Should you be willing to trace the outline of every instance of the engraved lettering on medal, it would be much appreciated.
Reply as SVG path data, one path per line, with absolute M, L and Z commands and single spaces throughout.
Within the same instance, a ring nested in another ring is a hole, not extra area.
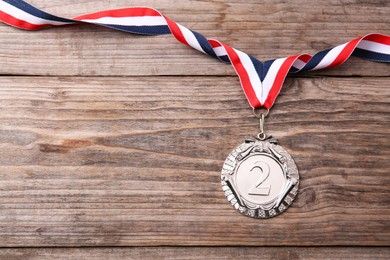
M 250 172 L 252 172 L 256 169 L 260 169 L 261 172 L 257 181 L 254 187 L 251 188 L 248 192 L 249 195 L 255 195 L 268 196 L 270 191 L 271 185 L 267 187 L 260 187 L 269 176 L 270 172 L 270 168 L 268 164 L 266 162 L 262 161 L 256 161 Z M 254 171 L 257 172 L 259 171 Z
M 254 152 L 240 161 L 235 170 L 234 179 L 234 186 L 237 190 L 236 192 L 241 195 L 240 199 L 254 205 L 271 205 L 278 197 L 283 190 L 286 180 L 282 166 L 271 154 Z

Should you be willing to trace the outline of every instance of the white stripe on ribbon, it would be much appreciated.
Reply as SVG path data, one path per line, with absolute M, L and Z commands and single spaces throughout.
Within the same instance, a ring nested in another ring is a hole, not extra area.
M 292 65 L 293 67 L 299 70 L 301 70 L 307 63 L 303 61 L 298 58 L 297 58 Z
M 166 20 L 162 17 L 158 16 L 138 16 L 134 17 L 103 17 L 96 19 L 83 19 L 79 21 L 81 21 L 91 23 L 95 23 L 111 25 L 133 26 L 154 26 L 167 25 L 167 24 Z
M 217 56 L 226 56 L 227 54 L 227 53 L 224 47 L 222 46 L 217 47 L 213 48 L 213 49 Z
M 263 90 L 262 84 L 260 80 L 260 76 L 258 75 L 256 70 L 251 59 L 249 58 L 248 54 L 233 48 L 233 49 L 239 57 L 241 62 L 245 69 L 248 75 L 253 89 L 258 100 L 263 104 L 261 100 L 261 98 Z
M 183 26 L 177 23 L 177 24 L 188 44 L 195 49 L 203 53 L 205 53 L 195 36 L 190 30 Z
M 38 25 L 44 25 L 48 24 L 53 25 L 59 25 L 72 24 L 72 22 L 60 22 L 43 19 L 32 15 L 19 9 L 14 6 L 7 3 L 3 1 L 0 1 L 0 10 L 20 20 L 22 20 L 31 24 Z
M 344 44 L 337 46 L 332 49 L 326 54 L 318 65 L 311 70 L 316 70 L 324 68 L 328 66 L 335 60 L 345 47 L 348 43 L 344 43 Z
M 375 52 L 385 54 L 390 54 L 390 46 L 385 44 L 375 42 L 366 40 L 362 40 L 357 46 L 357 48 Z
M 265 78 L 264 79 L 262 85 L 263 83 L 263 92 L 260 100 L 261 104 L 264 104 L 273 85 L 277 74 L 284 62 L 287 58 L 279 58 L 274 61 L 270 67 Z

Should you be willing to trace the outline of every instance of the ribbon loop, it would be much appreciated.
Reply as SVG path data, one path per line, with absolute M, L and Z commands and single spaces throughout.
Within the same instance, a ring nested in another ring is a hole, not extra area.
M 55 26 L 63 26 L 73 24 L 88 23 L 136 34 L 153 35 L 172 34 L 178 41 L 191 47 L 203 53 L 227 63 L 231 63 L 240 79 L 241 85 L 250 104 L 254 108 L 264 107 L 270 109 L 279 93 L 286 77 L 290 73 L 330 68 L 342 64 L 352 55 L 360 58 L 378 62 L 390 62 L 390 36 L 379 34 L 370 34 L 352 40 L 348 42 L 327 50 L 318 52 L 314 55 L 304 54 L 262 62 L 252 56 L 214 39 L 208 39 L 201 34 L 191 30 L 171 20 L 155 9 L 147 7 L 134 7 L 102 11 L 76 17 L 72 19 L 59 17 L 40 10 L 21 0 L 0 0 L 0 21 L 15 27 L 27 30 L 39 30 Z

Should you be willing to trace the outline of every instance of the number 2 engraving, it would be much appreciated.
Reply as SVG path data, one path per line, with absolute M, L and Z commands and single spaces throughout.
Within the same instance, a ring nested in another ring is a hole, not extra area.
M 258 168 L 262 171 L 255 185 L 249 190 L 248 194 L 251 195 L 257 195 L 268 196 L 270 191 L 271 186 L 265 187 L 260 187 L 263 183 L 269 176 L 270 172 L 270 168 L 268 164 L 266 162 L 262 161 L 256 161 L 250 171 L 251 173 L 254 169 Z

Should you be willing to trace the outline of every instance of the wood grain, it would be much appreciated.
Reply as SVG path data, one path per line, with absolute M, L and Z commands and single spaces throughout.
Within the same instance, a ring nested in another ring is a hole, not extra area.
M 293 156 L 301 172 L 300 192 L 291 208 L 277 218 L 261 220 L 247 218 L 234 211 L 224 197 L 220 185 L 220 169 L 226 156 L 245 136 L 258 133 L 258 123 L 252 114 L 232 68 L 179 43 L 171 36 L 143 37 L 94 26 L 54 28 L 37 32 L 25 32 L 0 23 L 0 259 L 158 259 L 388 259 L 390 243 L 390 114 L 389 65 L 370 62 L 353 58 L 336 69 L 306 73 L 288 78 L 274 108 L 266 122 L 266 128 Z M 143 5 L 156 8 L 172 19 L 211 38 L 215 38 L 264 60 L 302 53 L 315 53 L 371 32 L 390 34 L 390 1 L 346 0 L 317 1 L 233 0 L 206 0 L 172 1 L 168 0 L 60 1 L 27 0 L 31 4 L 57 15 L 71 17 L 104 9 Z
M 371 245 L 389 246 L 390 237 L 389 182 L 390 124 L 388 79 L 381 77 L 359 78 L 289 78 L 266 124 L 267 128 L 294 157 L 301 172 L 301 189 L 295 202 L 287 212 L 276 218 L 261 221 L 244 217 L 234 211 L 224 198 L 220 185 L 220 168 L 226 155 L 249 134 L 256 134 L 258 122 L 253 117 L 235 77 L 64 77 L 0 77 L 0 247 L 79 246 L 236 245 L 288 245 L 292 246 Z
M 211 38 L 216 38 L 239 49 L 255 56 L 263 61 L 302 53 L 315 53 L 321 50 L 327 49 L 355 38 L 373 32 L 389 34 L 390 12 L 390 1 L 358 1 L 351 0 L 313 1 L 304 0 L 294 1 L 220 1 L 205 1 L 201 0 L 181 1 L 148 1 L 142 0 L 100 1 L 94 0 L 82 1 L 70 0 L 66 1 L 58 0 L 49 1 L 39 0 L 28 0 L 33 4 L 54 14 L 70 17 L 111 8 L 146 5 L 156 8 L 172 19 Z M 37 32 L 29 33 L 0 24 L 0 75 L 57 75 L 102 76 L 147 75 L 236 75 L 231 65 L 224 65 L 219 62 L 177 42 L 171 35 L 154 37 L 136 36 L 94 26 L 55 28 Z M 369 76 L 390 76 L 389 66 L 351 58 L 346 64 L 336 69 L 314 72 L 308 75 Z
M 0 250 L 0 259 L 14 260 L 15 259 L 106 259 L 204 259 L 275 259 L 296 260 L 300 259 L 309 260 L 316 260 L 320 259 L 327 260 L 346 260 L 350 259 L 354 260 L 365 259 L 387 259 L 390 252 L 389 248 L 382 248 L 378 247 L 372 248 L 358 248 L 354 247 L 348 248 L 341 248 L 335 247 L 331 248 L 323 247 L 235 247 L 219 247 L 215 248 L 209 247 L 179 247 L 175 248 L 169 247 L 139 247 L 137 248 L 57 248 L 25 249 L 6 249 Z

